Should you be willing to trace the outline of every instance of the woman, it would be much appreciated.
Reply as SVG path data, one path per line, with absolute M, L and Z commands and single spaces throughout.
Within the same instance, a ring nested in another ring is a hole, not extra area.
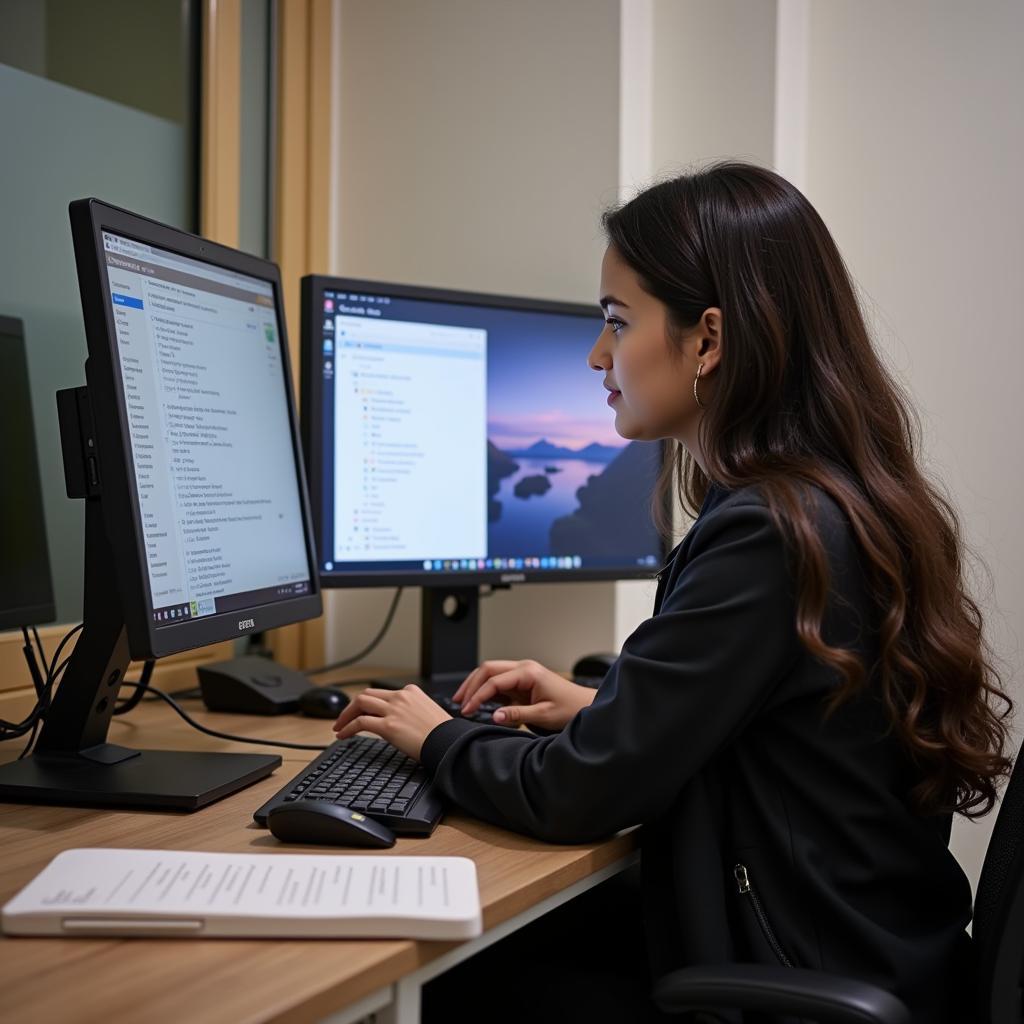
M 953 812 L 976 818 L 992 808 L 999 779 L 1008 772 L 1006 716 L 1010 708 L 983 641 L 980 613 L 963 586 L 961 536 L 954 511 L 916 467 L 912 413 L 872 348 L 847 271 L 823 222 L 800 191 L 769 170 L 728 162 L 654 186 L 604 218 L 608 239 L 600 283 L 605 326 L 591 353 L 623 438 L 674 441 L 661 488 L 677 484 L 698 517 L 660 574 L 654 615 L 633 633 L 596 695 L 533 663 L 489 662 L 474 670 L 456 695 L 466 714 L 496 695 L 510 702 L 500 716 L 557 730 L 549 737 L 450 719 L 419 691 L 367 691 L 336 722 L 340 737 L 368 729 L 422 760 L 451 799 L 479 817 L 550 841 L 578 843 L 641 823 L 644 915 L 652 975 L 686 964 L 740 962 L 797 964 L 872 981 L 900 995 L 921 1024 L 954 1024 L 971 909 L 971 888 L 947 848 Z

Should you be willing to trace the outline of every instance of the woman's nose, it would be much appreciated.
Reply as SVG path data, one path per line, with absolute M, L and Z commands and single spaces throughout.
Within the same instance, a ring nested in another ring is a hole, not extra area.
M 590 368 L 596 371 L 605 372 L 611 367 L 610 353 L 603 345 L 600 337 L 595 343 L 590 352 L 587 361 Z

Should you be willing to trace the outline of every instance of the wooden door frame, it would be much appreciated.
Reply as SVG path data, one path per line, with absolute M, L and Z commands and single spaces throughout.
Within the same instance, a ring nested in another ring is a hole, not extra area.
M 307 273 L 330 273 L 332 225 L 331 180 L 332 139 L 336 121 L 332 72 L 332 50 L 338 10 L 334 0 L 283 0 L 276 5 L 276 31 L 277 53 L 272 256 L 281 268 L 289 336 L 290 356 L 297 384 L 300 361 L 300 278 Z M 312 667 L 324 661 L 324 616 L 317 619 L 272 631 L 267 639 L 276 660 L 294 667 Z

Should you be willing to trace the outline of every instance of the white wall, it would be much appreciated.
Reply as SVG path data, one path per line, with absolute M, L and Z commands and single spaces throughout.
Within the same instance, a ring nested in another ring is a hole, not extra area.
M 440 0 L 426 5 L 419 0 L 341 0 L 338 89 L 340 103 L 335 274 L 596 303 L 602 243 L 599 215 L 618 198 L 618 0 Z M 496 593 L 481 604 L 481 652 L 483 657 L 534 657 L 562 670 L 580 653 L 613 648 L 644 614 L 637 607 L 628 613 L 616 593 L 637 591 L 610 584 L 549 584 Z M 392 591 L 339 591 L 328 595 L 328 657 L 339 657 L 359 647 L 381 622 Z M 406 594 L 394 629 L 372 659 L 375 664 L 412 665 L 417 659 L 419 594 Z
M 1024 6 L 1015 0 L 984 0 L 966 5 L 955 0 L 816 0 L 810 6 L 806 192 L 829 225 L 859 285 L 894 373 L 909 386 L 923 421 L 927 464 L 947 486 L 962 515 L 966 538 L 991 569 L 991 583 L 975 578 L 993 645 L 1006 664 L 1006 676 L 1019 699 L 1020 630 L 1024 612 L 1024 542 L 1018 524 L 1024 493 L 1019 439 L 1024 433 L 1024 338 L 1019 299 L 1024 276 L 1024 212 L 1020 182 L 1024 156 L 1024 66 L 1020 59 L 1024 28 Z M 953 848 L 975 882 L 994 815 L 975 826 L 957 819 Z
M 766 165 L 772 164 L 776 4 L 770 0 L 654 0 L 654 55 L 652 176 L 665 177 L 682 172 L 688 165 L 729 157 Z

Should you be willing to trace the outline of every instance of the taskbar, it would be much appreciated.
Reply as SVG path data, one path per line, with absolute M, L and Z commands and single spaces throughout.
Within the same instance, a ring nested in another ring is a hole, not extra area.
M 238 611 L 309 595 L 312 591 L 312 582 L 308 580 L 294 581 L 234 594 L 205 596 L 156 608 L 152 614 L 153 621 L 159 627 L 218 614 Z
M 356 561 L 326 561 L 321 564 L 321 572 L 356 573 L 376 572 L 401 573 L 433 573 L 533 571 L 575 571 L 618 569 L 627 570 L 654 569 L 661 564 L 660 555 L 646 554 L 627 558 L 615 558 L 574 555 L 436 559 Z

